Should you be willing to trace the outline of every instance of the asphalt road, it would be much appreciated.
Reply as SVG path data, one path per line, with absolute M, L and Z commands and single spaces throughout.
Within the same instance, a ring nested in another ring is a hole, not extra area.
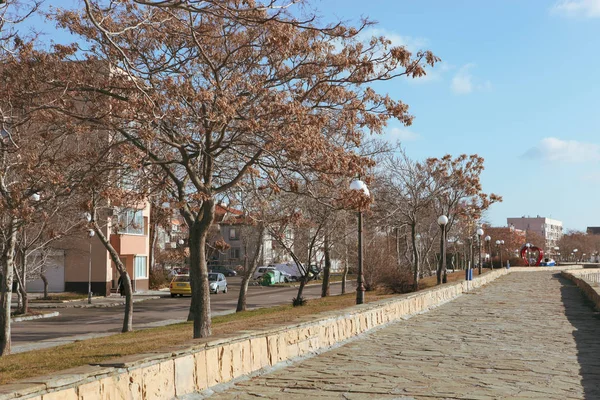
M 108 308 L 61 308 L 59 317 L 12 323 L 12 342 L 13 352 L 19 352 L 54 346 L 83 339 L 108 335 L 120 332 L 123 319 L 123 307 L 112 307 Z M 136 330 L 179 322 L 187 319 L 190 302 L 190 297 L 181 297 L 171 298 L 166 291 L 165 296 L 159 299 L 149 300 L 134 304 L 133 325 Z M 247 296 L 247 308 L 251 309 L 289 303 L 297 292 L 297 287 L 281 288 L 257 286 L 250 286 Z M 214 316 L 235 312 L 241 281 L 241 277 L 228 278 L 228 293 L 211 294 L 211 308 Z M 308 298 L 320 297 L 321 285 L 305 287 L 303 297 Z M 341 294 L 341 284 L 335 282 L 331 287 L 331 295 Z M 347 289 L 352 292 L 355 288 L 355 282 L 348 282 Z

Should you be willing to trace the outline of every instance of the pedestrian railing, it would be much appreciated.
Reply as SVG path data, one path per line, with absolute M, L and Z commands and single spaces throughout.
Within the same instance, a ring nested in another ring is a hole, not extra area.
M 589 283 L 593 286 L 599 286 L 600 284 L 600 272 L 596 272 L 592 273 L 585 273 L 577 274 L 578 277 L 583 280 Z

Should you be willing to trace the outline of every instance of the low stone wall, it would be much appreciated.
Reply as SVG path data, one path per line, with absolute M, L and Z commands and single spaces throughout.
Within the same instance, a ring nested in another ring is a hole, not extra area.
M 590 274 L 600 274 L 600 269 L 594 269 L 584 268 L 586 269 L 574 270 L 566 270 L 561 273 L 562 276 L 574 282 L 595 305 L 596 310 L 600 310 L 600 288 L 597 280 L 590 279 Z
M 256 331 L 239 332 L 233 335 L 191 341 L 188 345 L 153 353 L 137 355 L 98 365 L 80 367 L 51 376 L 28 379 L 19 383 L 0 387 L 0 400 L 19 398 L 45 400 L 132 399 L 168 399 L 204 390 L 211 387 L 283 362 L 324 350 L 376 327 L 422 312 L 452 300 L 464 292 L 484 285 L 507 273 L 511 270 L 498 269 L 468 282 L 464 281 L 376 302 L 352 307 L 342 311 L 330 312 L 307 318 L 294 325 Z

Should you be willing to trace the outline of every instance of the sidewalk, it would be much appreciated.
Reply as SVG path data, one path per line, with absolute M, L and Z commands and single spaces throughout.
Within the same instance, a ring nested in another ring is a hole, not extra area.
M 596 339 L 600 323 L 595 312 L 585 301 L 579 289 L 571 282 L 557 275 L 555 271 L 514 272 L 483 288 L 462 296 L 450 303 L 402 322 L 392 324 L 337 349 L 258 377 L 221 388 L 211 399 L 249 399 L 256 398 L 297 400 L 310 399 L 502 399 L 507 398 L 530 399 L 600 399 L 600 342 Z M 211 393 L 199 393 L 185 398 L 203 398 Z

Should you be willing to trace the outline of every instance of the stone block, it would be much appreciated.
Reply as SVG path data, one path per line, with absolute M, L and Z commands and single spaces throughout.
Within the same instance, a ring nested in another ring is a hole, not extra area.
M 144 400 L 150 400 L 169 399 L 175 397 L 174 366 L 174 360 L 167 360 L 141 369 L 143 389 L 142 390 Z
M 101 398 L 102 393 L 100 381 L 96 380 L 85 384 L 79 385 L 77 388 L 77 392 L 80 400 L 90 400 L 97 399 Z
M 133 393 L 130 397 L 129 392 L 129 373 L 125 373 L 114 376 L 110 376 L 99 380 L 100 390 L 102 400 L 114 400 L 126 398 L 133 398 Z M 141 398 L 141 391 L 139 395 L 137 398 Z
M 252 370 L 256 371 L 260 369 L 269 365 L 268 352 L 267 345 L 267 341 L 265 337 L 260 338 L 254 338 L 250 340 L 250 345 L 252 364 Z
M 224 345 L 220 347 L 219 354 L 219 376 L 220 382 L 226 382 L 230 381 L 233 377 L 232 364 L 232 345 Z
M 272 336 L 267 336 L 267 344 L 269 360 L 269 364 L 272 366 L 276 364 L 280 361 L 279 358 L 279 350 L 278 352 L 279 346 L 279 336 L 277 335 L 270 335 Z
M 195 375 L 196 371 L 194 357 L 193 355 L 186 355 L 188 356 L 179 357 L 174 360 L 175 376 L 175 392 L 176 396 L 182 396 L 182 395 L 194 392 L 196 387 L 196 379 Z
M 8 400 L 16 398 L 20 398 L 28 395 L 32 395 L 40 392 L 45 391 L 46 387 L 44 384 L 15 383 L 17 384 L 9 384 L 0 386 L 0 400 Z
M 216 385 L 220 383 L 219 364 L 219 347 L 211 348 L 205 351 L 206 362 L 206 366 L 207 386 L 210 387 Z
M 78 400 L 78 396 L 75 388 L 69 388 L 67 389 L 53 392 L 42 395 L 42 400 Z
M 130 395 L 129 399 L 130 398 L 136 400 L 144 398 L 143 385 L 143 372 L 141 368 L 137 368 L 129 371 L 129 374 L 125 378 L 128 382 L 128 386 L 127 390 Z
M 194 354 L 195 374 L 195 389 L 200 392 L 208 387 L 207 360 L 206 362 L 206 349 Z

